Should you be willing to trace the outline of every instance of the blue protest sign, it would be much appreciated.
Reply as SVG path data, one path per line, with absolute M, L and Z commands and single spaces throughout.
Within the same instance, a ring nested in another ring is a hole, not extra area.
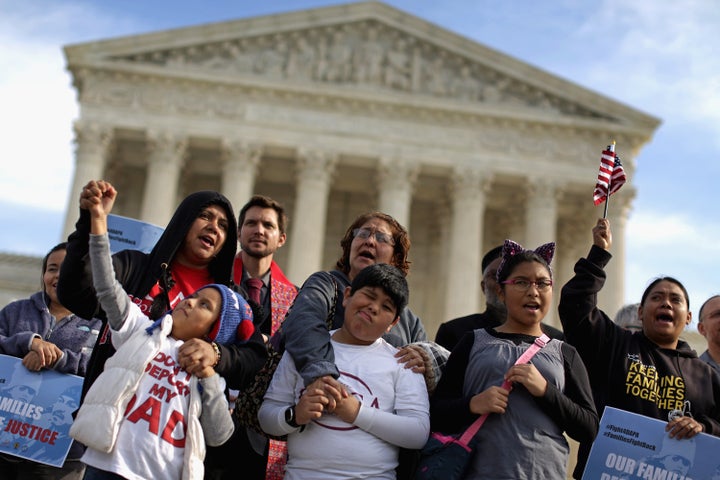
M 111 214 L 107 218 L 108 226 L 108 234 L 110 242 L 110 249 L 113 254 L 125 249 L 139 250 L 145 253 L 149 253 L 163 232 L 163 228 L 138 220 L 117 215 Z
M 0 452 L 58 467 L 62 466 L 71 446 L 72 440 L 68 433 L 73 420 L 72 413 L 78 408 L 83 379 L 75 375 L 59 373 L 52 370 L 42 370 L 38 372 L 31 372 L 24 367 L 20 358 L 0 354 Z
M 705 434 L 699 434 L 690 439 L 677 440 L 670 438 L 665 430 L 666 422 L 606 406 L 600 425 L 598 436 L 593 444 L 582 480 L 627 480 L 631 479 L 698 480 L 720 480 L 720 438 Z

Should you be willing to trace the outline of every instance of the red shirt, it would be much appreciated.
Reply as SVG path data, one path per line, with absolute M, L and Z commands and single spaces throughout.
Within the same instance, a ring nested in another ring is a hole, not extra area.
M 192 294 L 201 287 L 214 282 L 207 268 L 195 269 L 173 262 L 171 269 L 172 277 L 175 282 L 168 293 L 170 305 L 170 309 L 174 308 L 180 301 Z M 150 308 L 155 297 L 160 293 L 161 289 L 158 281 L 143 299 L 139 299 L 130 295 L 131 300 L 140 307 L 143 313 L 149 316 Z

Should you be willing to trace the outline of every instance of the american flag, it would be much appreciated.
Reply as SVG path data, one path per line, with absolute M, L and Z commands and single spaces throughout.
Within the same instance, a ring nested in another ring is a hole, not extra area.
M 602 153 L 601 158 L 601 162 L 596 185 L 593 196 L 594 204 L 597 205 L 605 201 L 608 196 L 616 192 L 626 181 L 626 176 L 619 157 L 615 153 L 615 143 L 607 147 Z

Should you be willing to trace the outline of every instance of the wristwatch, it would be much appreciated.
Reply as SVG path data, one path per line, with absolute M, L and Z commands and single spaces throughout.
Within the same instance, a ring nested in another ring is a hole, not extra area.
M 290 407 L 288 407 L 285 411 L 285 421 L 286 423 L 294 428 L 299 428 L 300 426 L 296 421 L 296 412 L 295 405 L 294 405 Z

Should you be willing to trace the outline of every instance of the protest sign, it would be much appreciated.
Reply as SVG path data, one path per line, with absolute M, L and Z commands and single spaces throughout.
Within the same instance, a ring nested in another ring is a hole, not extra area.
M 629 480 L 633 479 L 648 480 L 720 480 L 720 438 L 701 433 L 690 439 L 677 440 L 670 438 L 665 430 L 666 422 L 606 406 L 600 425 L 598 436 L 593 444 L 582 480 Z
M 31 372 L 24 367 L 20 358 L 0 354 L 0 452 L 58 467 L 62 466 L 70 448 L 72 440 L 68 433 L 73 420 L 72 413 L 78 408 L 83 379 L 75 375 L 59 373 L 52 370 L 42 370 L 38 372 Z
M 145 253 L 149 253 L 163 232 L 163 228 L 138 220 L 117 215 L 111 214 L 107 218 L 108 226 L 108 234 L 110 242 L 110 249 L 113 254 L 126 249 L 140 250 Z

